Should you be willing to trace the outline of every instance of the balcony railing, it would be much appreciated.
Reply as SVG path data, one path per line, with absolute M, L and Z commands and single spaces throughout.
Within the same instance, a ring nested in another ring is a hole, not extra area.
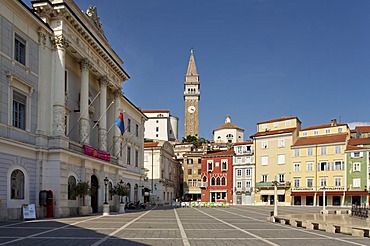
M 207 182 L 197 182 L 197 187 L 202 188 L 207 188 Z

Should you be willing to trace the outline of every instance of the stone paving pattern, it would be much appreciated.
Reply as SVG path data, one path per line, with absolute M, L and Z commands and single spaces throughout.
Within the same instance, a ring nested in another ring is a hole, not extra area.
M 295 245 L 301 246 L 306 245 L 370 245 L 370 238 L 363 238 L 342 234 L 329 233 L 318 230 L 309 230 L 270 222 L 266 219 L 274 208 L 270 207 L 241 206 L 231 206 L 227 208 L 181 208 L 157 207 L 152 209 L 133 211 L 129 211 L 124 214 L 112 214 L 108 216 L 97 215 L 81 217 L 54 219 L 27 221 L 0 222 L 0 245 L 19 245 L 23 246 L 30 245 L 46 246 L 73 245 L 87 245 L 91 246 L 106 245 L 124 245 L 132 246 L 159 245 L 163 246 L 170 245 L 200 245 L 204 246 L 211 245 Z M 319 214 L 320 208 L 310 207 L 279 207 L 279 215 L 292 214 L 299 216 L 305 216 L 302 214 Z M 342 215 L 341 220 L 347 221 Z

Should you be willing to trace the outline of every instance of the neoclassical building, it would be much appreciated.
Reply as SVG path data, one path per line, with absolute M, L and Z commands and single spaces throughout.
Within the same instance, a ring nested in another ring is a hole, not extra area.
M 1 43 L 2 68 L 1 81 L 2 86 L 1 109 L 1 166 L 7 174 L 0 178 L 2 192 L 8 195 L 2 199 L 3 208 L 8 212 L 12 210 L 14 217 L 18 216 L 20 205 L 26 203 L 34 203 L 39 209 L 39 191 L 50 190 L 53 194 L 54 216 L 59 217 L 76 214 L 79 201 L 71 195 L 71 188 L 79 181 L 88 181 L 94 189 L 93 193 L 87 197 L 87 203 L 93 212 L 101 211 L 105 196 L 104 178 L 108 178 L 108 189 L 122 180 L 129 188 L 129 200 L 136 201 L 142 199 L 143 180 L 144 122 L 148 119 L 130 100 L 123 95 L 121 84 L 130 78 L 122 67 L 123 62 L 111 47 L 104 34 L 100 20 L 95 7 L 91 7 L 86 11 L 81 11 L 73 1 L 52 0 L 32 2 L 35 14 L 19 1 L 1 1 L 1 38 L 7 41 Z M 121 112 L 125 126 L 123 133 L 113 124 Z M 113 210 L 118 204 L 118 199 L 108 195 L 108 201 Z
M 144 184 L 149 192 L 148 196 L 150 196 L 144 200 L 158 204 L 170 204 L 174 200 L 180 197 L 180 162 L 176 158 L 173 145 L 167 141 L 159 141 L 155 142 L 146 142 L 144 145 L 144 156 L 145 178 L 146 182 Z

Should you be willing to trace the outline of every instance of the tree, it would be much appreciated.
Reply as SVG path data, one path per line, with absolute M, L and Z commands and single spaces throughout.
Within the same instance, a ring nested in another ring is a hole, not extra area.
M 87 180 L 83 182 L 80 180 L 77 185 L 72 188 L 72 192 L 71 190 L 73 196 L 77 196 L 81 198 L 82 198 L 82 206 L 85 206 L 85 197 L 86 195 L 90 195 L 92 192 L 92 188 Z
M 126 185 L 120 184 L 118 184 L 114 186 L 110 191 L 111 194 L 113 195 L 117 195 L 121 197 L 121 199 L 120 203 L 122 203 L 122 198 L 123 196 L 127 196 L 128 194 L 128 186 Z
M 183 144 L 184 142 L 193 143 L 193 145 L 197 148 L 201 146 L 205 143 L 209 143 L 210 141 L 205 139 L 205 138 L 202 137 L 198 138 L 195 136 L 188 135 L 187 137 L 182 139 Z

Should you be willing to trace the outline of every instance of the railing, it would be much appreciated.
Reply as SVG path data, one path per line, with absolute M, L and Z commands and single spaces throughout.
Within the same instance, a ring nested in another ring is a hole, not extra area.
M 369 216 L 369 208 L 366 206 L 364 206 L 352 205 L 351 212 L 351 216 L 363 218 L 368 218 Z
M 207 188 L 207 182 L 197 182 L 197 187 L 202 188 Z

